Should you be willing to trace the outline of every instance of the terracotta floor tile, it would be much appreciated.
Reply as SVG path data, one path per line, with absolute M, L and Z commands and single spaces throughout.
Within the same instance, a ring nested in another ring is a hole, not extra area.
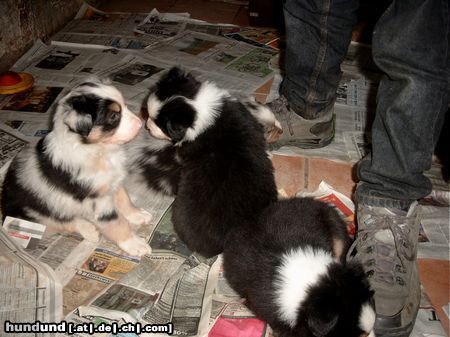
M 255 90 L 254 94 L 255 100 L 261 103 L 265 103 L 270 92 L 271 87 L 273 82 L 273 79 L 270 80 L 257 89 Z
M 304 169 L 305 167 L 305 159 L 301 157 L 294 157 L 278 155 L 273 155 L 272 161 L 275 171 L 275 178 L 278 189 L 284 189 L 288 196 L 295 196 L 297 192 L 303 189 L 305 185 L 304 175 L 305 173 Z
M 334 162 L 329 160 L 316 158 L 309 158 L 305 160 L 308 164 L 308 169 L 307 173 L 308 177 L 307 188 L 310 191 L 314 191 L 323 179 L 328 184 L 338 191 L 351 198 L 351 196 L 356 183 L 353 177 L 352 172 L 353 169 L 351 164 Z

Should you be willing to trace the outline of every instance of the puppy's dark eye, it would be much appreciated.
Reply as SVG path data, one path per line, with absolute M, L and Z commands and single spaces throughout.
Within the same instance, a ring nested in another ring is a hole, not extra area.
M 118 112 L 111 112 L 109 116 L 109 121 L 111 122 L 115 122 L 119 120 L 120 118 L 120 113 Z

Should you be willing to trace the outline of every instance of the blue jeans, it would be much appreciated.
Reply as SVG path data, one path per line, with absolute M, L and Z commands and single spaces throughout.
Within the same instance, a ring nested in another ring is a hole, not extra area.
M 286 33 L 286 46 L 284 64 L 286 73 L 279 93 L 287 98 L 292 109 L 304 118 L 311 119 L 321 117 L 331 112 L 334 104 L 336 91 L 341 77 L 341 63 L 346 55 L 351 38 L 352 29 L 356 23 L 356 13 L 359 4 L 359 0 L 285 0 L 284 5 L 284 13 Z
M 376 115 L 372 128 L 372 153 L 361 161 L 358 168 L 360 182 L 356 191 L 357 201 L 368 205 L 401 208 L 408 207 L 413 201 L 424 197 L 430 193 L 432 188 L 431 183 L 423 173 L 431 167 L 432 155 L 441 130 L 449 102 L 449 79 L 450 65 L 449 42 L 449 0 L 395 0 L 378 21 L 373 34 L 372 50 L 374 61 L 384 73 L 378 90 Z
M 356 190 L 356 201 L 367 205 L 400 208 L 408 207 L 412 202 L 425 196 L 431 192 L 431 183 L 422 173 L 431 167 L 432 154 L 440 132 L 449 103 L 449 79 L 450 65 L 449 42 L 449 0 L 394 0 L 377 23 L 373 34 L 372 49 L 374 61 L 384 74 L 378 90 L 376 114 L 372 129 L 372 153 L 359 163 L 358 172 L 360 181 Z M 286 76 L 280 91 L 294 108 L 298 108 L 304 118 L 316 118 L 329 111 L 333 104 L 340 75 L 340 64 L 347 50 L 358 4 L 358 0 L 286 0 L 284 6 L 287 41 L 285 64 Z

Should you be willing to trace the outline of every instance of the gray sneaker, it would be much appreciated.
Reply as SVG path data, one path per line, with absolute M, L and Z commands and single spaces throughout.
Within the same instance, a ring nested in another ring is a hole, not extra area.
M 367 274 L 372 288 L 375 292 L 374 296 L 376 309 L 375 336 L 380 337 L 408 337 L 413 327 L 417 314 L 420 301 L 420 285 L 416 263 L 417 247 L 420 217 L 418 205 L 416 201 L 410 207 L 408 212 L 401 210 L 359 205 L 357 213 L 358 231 L 356 239 L 348 252 L 347 258 L 360 260 Z
M 286 145 L 289 146 L 294 146 L 307 149 L 310 148 L 319 148 L 328 145 L 332 140 L 334 136 L 334 115 L 332 111 L 324 116 L 316 119 L 306 119 L 297 114 L 290 108 L 287 99 L 283 96 L 281 96 L 268 104 L 278 120 L 280 121 L 283 131 L 280 137 L 276 143 L 270 145 L 270 149 L 274 150 Z

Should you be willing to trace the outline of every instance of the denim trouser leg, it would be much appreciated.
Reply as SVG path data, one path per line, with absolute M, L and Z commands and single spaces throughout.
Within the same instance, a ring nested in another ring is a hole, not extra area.
M 331 110 L 335 100 L 335 95 L 341 75 L 340 65 L 346 54 L 351 38 L 351 33 L 356 21 L 356 11 L 360 0 L 285 0 L 284 5 L 284 11 L 287 42 L 285 60 L 286 75 L 282 84 L 280 93 L 288 99 L 290 106 L 304 118 L 313 119 L 324 115 Z
M 431 192 L 431 183 L 422 173 L 431 167 L 432 155 L 436 141 L 442 126 L 443 116 L 448 107 L 449 49 L 449 0 L 395 0 L 378 21 L 374 31 L 372 48 L 374 60 L 380 69 L 385 73 L 378 90 L 376 115 L 372 129 L 372 154 L 360 161 L 358 173 L 361 181 L 356 190 L 357 201 L 368 205 L 377 206 L 403 208 L 409 206 L 412 202 L 425 196 Z

